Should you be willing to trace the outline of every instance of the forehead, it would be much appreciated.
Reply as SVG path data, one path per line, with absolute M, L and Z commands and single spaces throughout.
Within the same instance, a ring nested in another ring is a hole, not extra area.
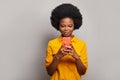
M 64 18 L 63 17 L 60 21 L 60 23 L 65 24 L 63 23 L 68 23 L 73 24 L 73 19 L 68 17 Z

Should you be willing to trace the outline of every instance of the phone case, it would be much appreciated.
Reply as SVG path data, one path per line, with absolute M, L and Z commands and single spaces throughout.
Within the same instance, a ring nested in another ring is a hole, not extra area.
M 62 40 L 63 44 L 65 44 L 65 46 L 70 46 L 71 40 L 71 38 L 69 37 L 63 37 Z

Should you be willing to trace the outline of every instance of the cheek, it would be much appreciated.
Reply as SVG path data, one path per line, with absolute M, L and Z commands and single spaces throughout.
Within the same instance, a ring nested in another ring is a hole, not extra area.
M 60 32 L 63 32 L 64 30 L 64 28 L 59 28 Z
M 69 27 L 69 30 L 73 31 L 74 29 L 74 25 L 71 27 Z
M 74 27 L 68 29 L 71 31 L 75 30 L 74 29 Z
M 65 30 L 63 28 L 59 28 L 59 30 L 61 33 Z

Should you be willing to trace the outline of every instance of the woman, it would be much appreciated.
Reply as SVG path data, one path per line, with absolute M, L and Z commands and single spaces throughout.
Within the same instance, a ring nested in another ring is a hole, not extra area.
M 48 73 L 51 77 L 50 76 L 50 80 L 81 80 L 81 76 L 85 74 L 88 66 L 88 62 L 87 55 L 86 45 L 84 41 L 80 39 L 77 38 L 72 34 L 75 29 L 79 29 L 81 27 L 82 23 L 82 16 L 77 7 L 71 4 L 62 4 L 58 6 L 52 11 L 51 18 L 51 23 L 54 28 L 61 32 L 61 35 L 58 37 L 54 39 L 49 41 L 48 46 L 46 52 L 46 68 Z M 63 42 L 63 38 L 70 38 L 70 44 L 66 46 L 65 42 L 64 44 Z

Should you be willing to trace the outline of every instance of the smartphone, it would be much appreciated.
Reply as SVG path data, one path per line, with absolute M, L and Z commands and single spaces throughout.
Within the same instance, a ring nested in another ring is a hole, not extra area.
M 65 46 L 63 47 L 70 46 L 71 40 L 71 38 L 69 37 L 64 37 L 63 36 L 62 41 Z

